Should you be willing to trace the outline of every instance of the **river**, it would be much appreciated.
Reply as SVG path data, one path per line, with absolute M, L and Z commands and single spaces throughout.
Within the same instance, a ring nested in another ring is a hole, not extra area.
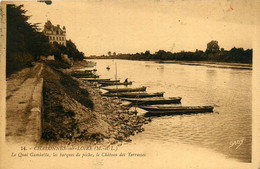
M 96 69 L 101 78 L 109 78 L 122 80 L 127 79 L 134 82 L 132 86 L 147 86 L 147 92 L 165 92 L 164 96 L 169 97 L 182 96 L 182 105 L 188 105 L 197 106 L 210 105 L 214 106 L 214 113 L 187 115 L 182 115 L 155 117 L 152 120 L 152 122 L 144 126 L 145 131 L 132 137 L 133 142 L 129 144 L 145 143 L 149 144 L 158 143 L 162 145 L 181 144 L 205 148 L 223 155 L 228 159 L 234 159 L 241 162 L 251 162 L 251 158 L 252 126 L 251 122 L 252 118 L 252 95 L 251 88 L 252 70 L 211 67 L 212 66 L 158 63 L 151 61 L 110 60 L 92 60 L 97 62 Z M 110 70 L 105 69 L 109 66 Z

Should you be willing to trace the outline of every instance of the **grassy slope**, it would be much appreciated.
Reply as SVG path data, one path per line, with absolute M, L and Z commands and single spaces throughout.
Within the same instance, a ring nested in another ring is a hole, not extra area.
M 89 93 L 85 90 L 80 88 L 78 82 L 70 77 L 69 75 L 66 75 L 45 65 L 43 73 L 44 81 L 44 105 L 43 132 L 43 137 L 45 140 L 76 139 L 84 139 L 88 140 L 95 139 L 99 139 L 99 137 L 103 137 L 107 131 L 107 123 L 100 119 L 98 115 L 91 110 L 93 107 L 93 103 L 89 97 Z M 97 128 L 102 128 L 102 130 L 93 130 L 92 126 L 97 126 Z

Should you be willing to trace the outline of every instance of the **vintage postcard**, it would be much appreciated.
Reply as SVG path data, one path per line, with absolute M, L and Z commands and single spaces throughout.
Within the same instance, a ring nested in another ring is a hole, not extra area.
M 1 127 L 0 169 L 59 169 L 63 168 L 98 169 L 144 169 L 148 168 L 161 169 L 213 169 L 251 169 L 260 167 L 259 126 L 260 67 L 259 63 L 260 13 L 260 1 L 252 0 L 239 1 L 235 0 L 116 0 L 36 0 L 24 1 L 1 1 L 1 56 L 0 60 L 1 78 Z

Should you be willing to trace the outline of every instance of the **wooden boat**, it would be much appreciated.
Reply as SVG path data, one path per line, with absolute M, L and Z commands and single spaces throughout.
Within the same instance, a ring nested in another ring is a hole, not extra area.
M 121 92 L 132 92 L 141 91 L 145 91 L 146 89 L 146 87 L 142 86 L 144 87 L 132 88 L 117 88 L 119 89 L 112 88 L 114 89 L 110 88 L 101 88 L 108 91 L 112 93 Z
M 101 82 L 118 82 L 121 80 L 116 80 L 106 79 L 92 78 L 80 78 L 80 80 L 88 81 L 92 82 L 96 82 L 100 83 Z
M 99 76 L 94 74 L 85 75 L 81 75 L 77 74 L 79 75 L 71 75 L 77 78 L 99 78 Z
M 94 68 L 86 68 L 82 69 L 78 69 L 75 71 L 82 71 L 91 72 L 89 71 L 93 72 L 98 70 L 96 68 L 92 69 Z
M 100 81 L 99 83 L 103 85 L 103 86 L 114 85 L 132 85 L 132 82 L 119 82 L 105 81 Z
M 77 75 L 75 76 L 80 75 L 92 75 L 93 73 L 92 72 L 84 71 L 73 71 L 75 72 L 71 72 L 71 73 L 72 76 Z
M 86 73 L 97 71 L 97 69 L 93 69 L 91 70 L 85 70 Z
M 92 78 L 80 78 L 80 80 L 93 82 L 106 81 L 110 81 L 110 79 L 106 79 Z
M 101 82 L 108 82 L 113 83 L 120 82 L 120 80 L 104 80 Z
M 164 92 L 149 93 L 143 92 L 134 92 L 118 93 L 112 93 L 106 92 L 108 93 L 104 93 L 103 96 L 112 97 L 117 97 L 132 98 L 141 98 L 156 97 L 162 97 L 164 94 Z
M 156 105 L 153 105 L 149 106 L 138 106 L 141 108 L 147 111 L 148 111 L 147 115 L 172 115 L 185 114 L 198 113 L 213 112 L 214 107 L 210 106 L 172 106 Z
M 71 72 L 71 76 L 73 76 L 79 78 L 88 77 L 95 78 L 100 77 L 91 72 L 79 71 L 73 71 L 75 72 Z
M 181 97 L 170 97 L 166 98 L 162 97 L 153 97 L 151 98 L 122 98 L 122 100 L 128 101 L 132 102 L 132 105 L 144 105 L 161 104 L 165 104 L 180 103 L 181 101 Z

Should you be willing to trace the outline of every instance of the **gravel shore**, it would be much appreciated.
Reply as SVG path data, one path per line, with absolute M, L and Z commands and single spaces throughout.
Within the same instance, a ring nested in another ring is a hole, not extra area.
M 119 105 L 120 100 L 101 96 L 101 93 L 98 88 L 94 88 L 90 83 L 81 81 L 74 77 L 68 75 L 73 69 L 58 71 L 46 65 L 43 73 L 44 81 L 44 108 L 45 106 L 43 127 L 43 138 L 48 141 L 52 140 L 57 141 L 65 140 L 67 142 L 88 142 L 91 144 L 100 143 L 111 144 L 115 144 L 119 142 L 131 142 L 129 135 L 134 135 L 144 130 L 142 126 L 150 122 L 152 119 L 142 116 L 138 116 L 133 112 L 129 111 L 127 107 Z

